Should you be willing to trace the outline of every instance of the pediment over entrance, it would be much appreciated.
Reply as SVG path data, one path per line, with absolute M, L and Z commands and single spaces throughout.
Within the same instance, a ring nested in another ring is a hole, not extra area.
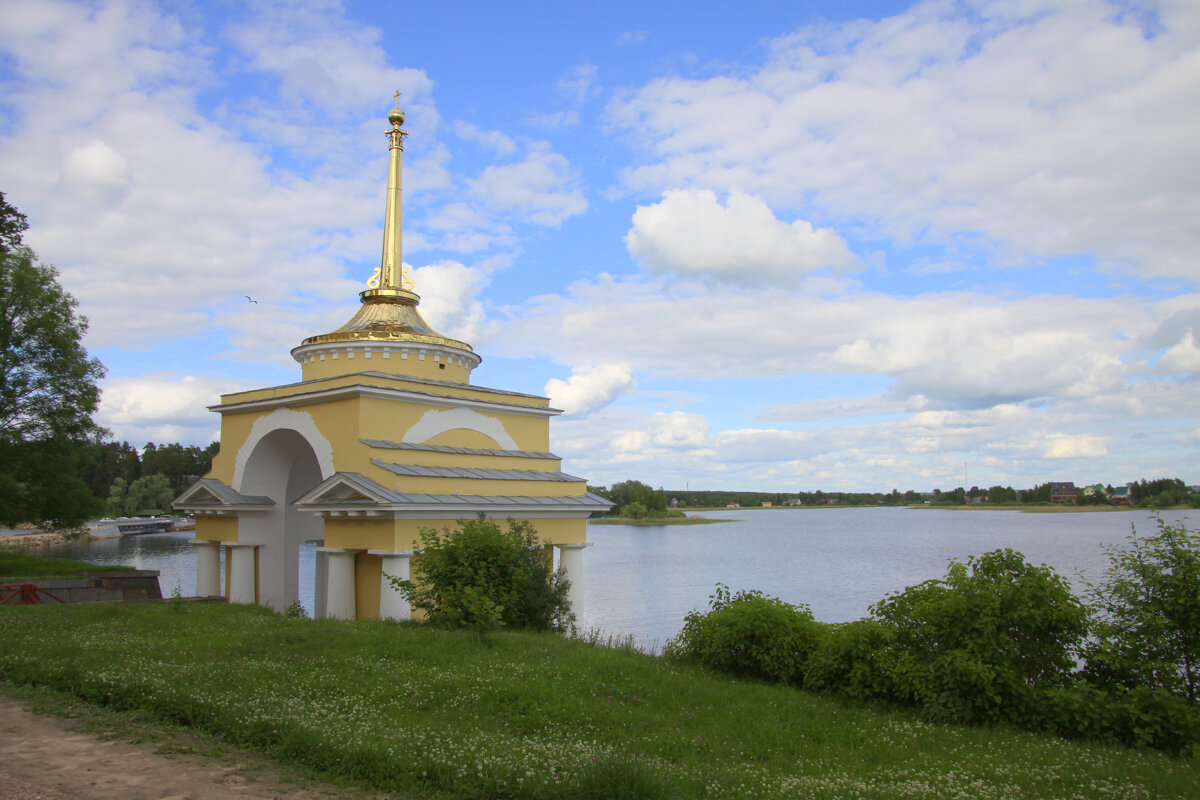
M 365 507 L 394 504 L 399 498 L 397 493 L 387 489 L 376 482 L 358 473 L 338 472 L 323 481 L 293 503 L 296 507 L 313 510 L 330 506 L 351 507 Z
M 245 495 L 233 489 L 221 481 L 210 478 L 200 478 L 170 503 L 176 509 L 196 514 L 226 514 L 241 511 L 269 511 L 276 503 L 268 497 L 256 495 Z
M 386 513 L 396 518 L 460 519 L 474 516 L 481 512 L 490 517 L 551 517 L 586 518 L 591 512 L 611 508 L 610 502 L 591 493 L 563 496 L 512 496 L 414 493 L 389 489 L 358 473 L 338 472 L 292 503 L 297 508 L 326 516 L 373 516 Z

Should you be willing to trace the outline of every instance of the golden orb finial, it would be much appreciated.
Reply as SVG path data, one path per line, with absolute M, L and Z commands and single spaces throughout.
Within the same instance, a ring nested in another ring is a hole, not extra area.
M 405 114 L 399 107 L 399 98 L 401 93 L 397 90 L 394 95 L 395 101 L 395 107 L 388 113 L 388 120 L 394 127 L 398 127 L 404 124 L 405 120 Z

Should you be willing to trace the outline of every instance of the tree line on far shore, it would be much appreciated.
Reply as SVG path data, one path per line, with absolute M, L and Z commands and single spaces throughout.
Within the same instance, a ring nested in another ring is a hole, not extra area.
M 219 442 L 214 442 L 203 448 L 193 445 L 147 443 L 140 452 L 128 442 L 107 441 L 89 445 L 82 460 L 80 476 L 93 494 L 95 512 L 116 516 L 127 516 L 152 513 L 169 513 L 171 501 L 190 484 L 210 470 L 212 459 L 219 450 Z
M 967 504 L 1010 505 L 1052 504 L 1051 483 L 1040 484 L 1028 489 L 1017 490 L 1010 486 L 958 488 L 945 491 L 938 489 L 927 492 L 893 490 L 889 493 L 804 491 L 796 492 L 766 492 L 715 490 L 675 490 L 655 489 L 637 480 L 626 480 L 610 486 L 589 486 L 589 491 L 611 501 L 614 508 L 599 515 L 640 520 L 683 516 L 683 509 L 691 508 L 785 506 L 812 506 L 835 505 L 858 506 L 960 505 Z M 1076 491 L 1071 505 L 1128 505 L 1132 507 L 1160 509 L 1178 507 L 1200 508 L 1200 493 L 1190 491 L 1181 478 L 1148 479 L 1129 483 L 1127 500 L 1117 500 L 1113 486 L 1084 487 Z

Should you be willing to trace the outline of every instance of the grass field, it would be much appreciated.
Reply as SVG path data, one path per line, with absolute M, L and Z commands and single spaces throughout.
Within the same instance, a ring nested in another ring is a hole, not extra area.
M 99 567 L 94 564 L 36 556 L 16 549 L 0 549 L 0 583 L 22 580 L 44 580 L 75 577 L 79 573 L 105 571 L 119 571 L 133 569 L 125 566 L 109 566 Z
M 293 620 L 256 607 L 166 601 L 162 603 L 0 608 L 0 681 L 16 686 L 37 686 L 111 708 L 136 710 L 328 775 L 401 796 L 461 798 L 973 798 L 1175 798 L 1200 796 L 1200 764 L 1149 752 L 1074 743 L 1014 731 L 930 724 L 907 712 L 876 710 L 783 687 L 743 682 L 629 651 L 539 634 L 447 632 L 413 624 Z

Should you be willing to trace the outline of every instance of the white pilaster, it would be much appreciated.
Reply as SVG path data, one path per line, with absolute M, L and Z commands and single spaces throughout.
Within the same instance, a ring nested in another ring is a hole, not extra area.
M 582 616 L 582 595 L 580 587 L 583 574 L 582 554 L 584 549 L 593 543 L 587 542 L 563 543 L 554 545 L 559 548 L 560 556 L 559 565 L 565 577 L 571 584 L 568 594 L 572 611 L 578 616 Z
M 357 614 L 356 601 L 356 586 L 355 557 L 359 550 L 325 547 L 321 547 L 317 550 L 326 554 L 326 607 L 323 616 L 341 619 L 355 619 Z
M 229 586 L 229 603 L 253 604 L 257 602 L 257 578 L 255 564 L 255 553 L 257 545 L 230 543 L 226 545 L 227 558 L 230 559 Z
M 197 562 L 195 595 L 201 597 L 217 596 L 221 594 L 220 583 L 220 542 L 207 540 L 192 540 L 196 548 Z
M 381 556 L 382 562 L 380 593 L 380 618 L 398 621 L 407 621 L 411 619 L 411 609 L 409 601 L 391 583 L 389 577 L 407 581 L 410 577 L 410 558 L 415 552 L 410 550 L 401 551 L 389 550 L 369 550 L 369 554 Z

